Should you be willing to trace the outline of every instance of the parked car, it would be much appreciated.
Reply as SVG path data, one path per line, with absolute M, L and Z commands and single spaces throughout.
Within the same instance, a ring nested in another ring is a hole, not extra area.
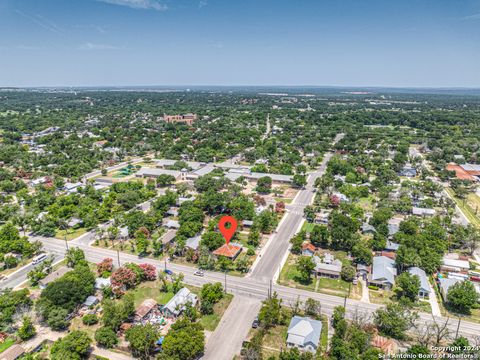
M 198 270 L 193 273 L 195 274 L 193 275 L 202 277 L 204 276 L 204 272 L 200 270 Z
M 165 273 L 168 275 L 173 275 L 173 271 L 169 270 L 170 269 L 165 269 L 164 272 Z
M 259 316 L 257 316 L 252 323 L 252 328 L 258 328 L 260 324 L 258 317 Z

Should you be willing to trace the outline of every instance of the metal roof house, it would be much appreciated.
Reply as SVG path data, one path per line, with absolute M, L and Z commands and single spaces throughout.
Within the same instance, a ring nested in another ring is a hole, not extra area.
M 340 278 L 342 267 L 342 261 L 333 259 L 333 255 L 330 260 L 330 258 L 326 256 L 323 261 L 317 256 L 312 256 L 315 263 L 315 267 L 313 271 L 317 276 L 337 279 Z M 326 254 L 327 256 L 331 254 Z
M 175 317 L 179 316 L 185 309 L 188 302 L 193 306 L 195 306 L 198 300 L 196 295 L 194 294 L 188 289 L 184 287 L 177 292 L 174 296 L 166 305 L 161 308 L 164 314 L 168 316 Z
M 316 320 L 306 317 L 294 316 L 291 321 L 287 333 L 287 347 L 295 347 L 301 350 L 313 353 L 317 353 L 316 352 L 318 348 L 322 329 L 322 325 L 321 321 Z
M 374 285 L 384 289 L 391 289 L 393 286 L 395 281 L 394 280 L 397 274 L 397 270 L 395 266 L 395 261 L 387 257 L 383 256 L 375 256 L 373 260 L 372 272 L 368 278 L 369 285 Z
M 413 267 L 408 269 L 408 271 L 410 274 L 418 276 L 420 281 L 420 287 L 418 295 L 422 298 L 428 298 L 430 293 L 430 287 L 427 276 L 424 270 L 420 268 L 416 267 Z
M 413 215 L 422 216 L 434 216 L 436 212 L 435 209 L 424 208 L 416 207 L 412 207 L 412 213 Z

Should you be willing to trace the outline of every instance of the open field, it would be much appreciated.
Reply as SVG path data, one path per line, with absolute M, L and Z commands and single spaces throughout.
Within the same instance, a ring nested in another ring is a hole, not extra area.
M 474 193 L 470 193 L 465 200 L 456 197 L 454 191 L 450 188 L 445 188 L 448 193 L 455 201 L 458 206 L 473 225 L 480 228 L 480 219 L 479 215 L 476 211 L 480 211 L 480 197 Z

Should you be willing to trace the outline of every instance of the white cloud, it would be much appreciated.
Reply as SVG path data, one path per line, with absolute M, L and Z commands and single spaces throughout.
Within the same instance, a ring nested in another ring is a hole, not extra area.
M 156 0 L 96 0 L 98 1 L 114 5 L 125 6 L 136 9 L 150 9 L 160 11 L 164 11 L 168 9 L 167 5 L 163 4 Z
M 203 7 L 207 6 L 208 3 L 207 0 L 200 0 L 198 5 L 199 9 L 203 8 Z
M 87 43 L 80 44 L 78 47 L 79 50 L 87 50 L 85 51 L 94 50 L 114 50 L 119 49 L 119 47 L 111 45 L 106 44 L 102 44 L 94 43 L 87 42 Z
M 476 14 L 475 14 L 467 16 L 464 17 L 464 20 L 480 20 L 480 13 Z

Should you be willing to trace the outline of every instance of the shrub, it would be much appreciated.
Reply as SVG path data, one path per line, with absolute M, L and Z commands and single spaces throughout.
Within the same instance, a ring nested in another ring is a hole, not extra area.
M 368 288 L 372 290 L 379 290 L 378 286 L 373 285 L 369 285 Z
M 95 324 L 98 323 L 98 319 L 97 315 L 93 314 L 87 314 L 83 316 L 82 320 L 83 324 L 90 326 Z

